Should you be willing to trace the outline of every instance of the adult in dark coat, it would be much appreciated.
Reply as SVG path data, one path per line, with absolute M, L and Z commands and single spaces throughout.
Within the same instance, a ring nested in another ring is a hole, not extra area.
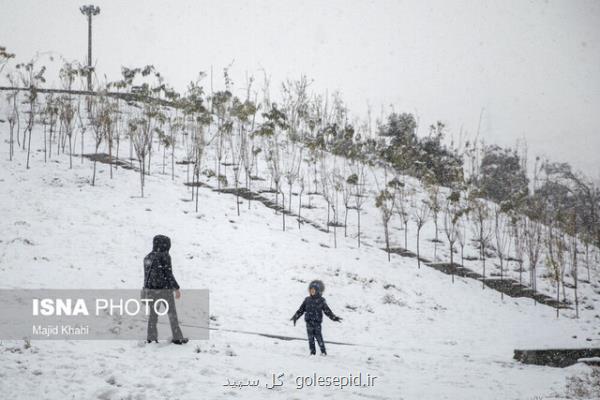
M 314 280 L 309 285 L 309 296 L 305 298 L 300 307 L 291 319 L 295 325 L 298 319 L 304 314 L 306 324 L 310 353 L 312 355 L 316 354 L 316 350 L 314 341 L 316 340 L 320 348 L 322 355 L 327 355 L 326 350 L 322 336 L 322 331 L 321 326 L 323 319 L 323 314 L 327 315 L 330 319 L 337 322 L 341 322 L 342 318 L 335 315 L 331 310 L 322 294 L 324 291 L 324 286 L 323 282 L 319 280 Z
M 169 237 L 162 235 L 156 235 L 153 239 L 153 250 L 144 259 L 144 297 L 151 300 L 149 302 L 150 312 L 147 333 L 147 342 L 150 343 L 153 341 L 158 342 L 157 324 L 158 316 L 154 307 L 154 302 L 160 299 L 166 301 L 168 308 L 168 315 L 172 333 L 172 342 L 176 344 L 182 344 L 188 342 L 187 338 L 184 338 L 179 325 L 174 298 L 173 291 L 175 291 L 175 296 L 178 300 L 181 295 L 179 285 L 173 275 L 171 262 L 171 258 L 169 252 L 171 246 L 171 242 Z

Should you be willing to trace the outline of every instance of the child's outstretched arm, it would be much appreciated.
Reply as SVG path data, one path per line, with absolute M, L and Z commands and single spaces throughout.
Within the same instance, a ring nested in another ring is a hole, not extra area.
M 305 299 L 297 311 L 292 317 L 290 320 L 293 321 L 295 327 L 296 324 L 296 321 L 303 315 L 305 311 L 305 307 L 306 299 Z
M 323 312 L 332 320 L 336 322 L 341 322 L 342 318 L 335 315 L 331 310 L 325 301 L 324 300 L 323 308 Z

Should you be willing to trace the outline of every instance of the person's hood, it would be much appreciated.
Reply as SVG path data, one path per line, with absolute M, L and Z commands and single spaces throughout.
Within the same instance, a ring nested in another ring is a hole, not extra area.
M 169 237 L 162 235 L 156 235 L 153 239 L 153 251 L 156 252 L 168 252 L 171 246 L 171 242 Z
M 320 296 L 323 294 L 325 287 L 324 283 L 320 280 L 313 280 L 309 285 L 309 290 L 314 288 L 316 292 L 316 296 Z

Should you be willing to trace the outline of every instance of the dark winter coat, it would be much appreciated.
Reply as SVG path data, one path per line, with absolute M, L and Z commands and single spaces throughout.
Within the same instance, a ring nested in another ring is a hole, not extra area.
M 307 324 L 321 324 L 323 319 L 323 313 L 329 317 L 332 321 L 340 321 L 340 318 L 335 315 L 328 306 L 324 297 L 322 297 L 322 293 L 324 290 L 324 285 L 321 281 L 317 280 L 310 283 L 309 289 L 315 289 L 315 295 L 307 296 L 298 310 L 292 318 L 294 322 L 304 314 Z
M 162 235 L 158 235 L 153 238 L 153 247 L 152 252 L 147 255 L 144 259 L 144 289 L 179 289 L 179 286 L 172 272 L 171 258 L 169 254 L 171 243 L 169 237 Z
M 297 312 L 294 314 L 293 319 L 296 320 L 300 318 L 304 313 L 304 318 L 307 324 L 321 324 L 323 319 L 323 314 L 327 315 L 332 321 L 337 321 L 340 319 L 331 310 L 327 304 L 325 298 L 318 294 L 306 297 Z

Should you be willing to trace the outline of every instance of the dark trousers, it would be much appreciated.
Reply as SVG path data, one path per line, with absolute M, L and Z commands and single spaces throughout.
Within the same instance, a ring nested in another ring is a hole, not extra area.
M 168 305 L 168 310 L 167 314 L 169 319 L 173 340 L 182 339 L 183 337 L 182 332 L 179 326 L 173 291 L 169 290 L 148 290 L 146 295 L 148 299 L 152 299 L 148 303 L 150 308 L 147 332 L 147 339 L 152 341 L 158 339 L 157 326 L 158 315 L 155 310 L 154 306 L 154 302 L 160 299 L 165 300 Z M 158 307 L 163 307 L 162 302 L 157 305 L 157 309 L 162 312 L 163 310 Z
M 326 351 L 321 331 L 321 323 L 307 322 L 306 323 L 308 339 L 309 346 L 311 354 L 316 354 L 315 344 L 314 342 L 316 338 L 316 340 L 322 353 L 326 353 Z

